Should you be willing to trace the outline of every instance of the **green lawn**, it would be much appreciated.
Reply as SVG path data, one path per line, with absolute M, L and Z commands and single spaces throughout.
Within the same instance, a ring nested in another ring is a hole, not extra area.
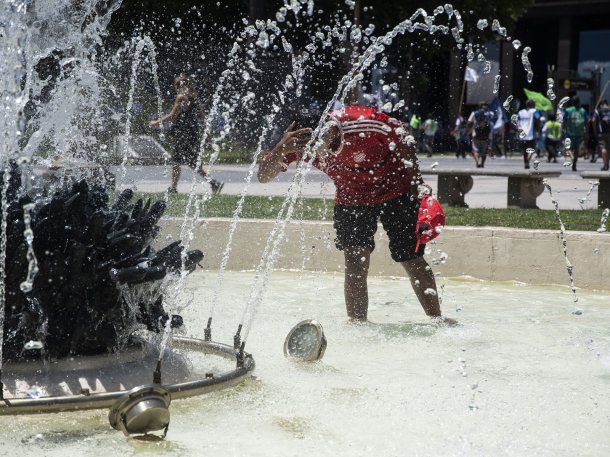
M 478 208 L 474 209 L 454 208 L 446 207 L 445 211 L 447 216 L 447 224 L 451 226 L 495 226 L 502 227 L 557 230 L 559 226 L 554 211 L 525 209 L 486 209 Z M 258 218 L 275 219 L 283 201 L 283 197 L 268 197 L 248 196 L 245 200 L 241 217 L 248 218 Z M 600 226 L 602 210 L 562 210 L 561 214 L 567 230 L 594 231 Z M 327 200 L 325 206 L 323 200 L 310 198 L 301 200 L 295 209 L 293 219 L 316 220 L 332 220 L 332 212 L 333 204 L 332 200 Z M 201 213 L 202 217 L 231 217 L 238 201 L 239 196 L 227 195 L 220 195 L 212 198 L 205 203 Z M 188 196 L 184 194 L 173 194 L 166 215 L 182 217 Z M 141 197 L 157 199 L 163 199 L 163 194 L 140 194 Z

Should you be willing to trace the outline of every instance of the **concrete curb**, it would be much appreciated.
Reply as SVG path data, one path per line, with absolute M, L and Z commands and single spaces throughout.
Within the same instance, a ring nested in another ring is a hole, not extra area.
M 567 285 L 569 280 L 558 231 L 517 229 L 489 227 L 447 227 L 436 243 L 430 245 L 426 257 L 436 270 L 446 277 L 467 276 L 489 281 L 517 281 L 532 284 L 556 284 Z M 286 238 L 282 241 L 280 256 L 275 264 L 276 269 L 303 269 L 313 271 L 343 271 L 343 256 L 334 246 L 334 229 L 331 221 L 291 221 L 286 228 Z M 610 290 L 610 234 L 591 232 L 567 232 L 568 255 L 574 268 L 575 285 L 580 288 Z M 228 265 L 228 270 L 249 270 L 257 268 L 275 220 L 243 219 L 238 223 L 233 240 L 231 253 Z M 219 267 L 228 238 L 231 220 L 224 218 L 211 218 L 197 220 L 190 247 L 204 250 L 206 256 L 205 267 L 213 270 Z M 370 275 L 403 276 L 404 270 L 390 259 L 385 232 L 380 226 L 376 236 L 376 250 L 372 253 Z M 182 218 L 164 218 L 161 222 L 163 232 L 175 239 L 179 237 Z M 446 264 L 439 263 L 441 253 L 447 253 Z

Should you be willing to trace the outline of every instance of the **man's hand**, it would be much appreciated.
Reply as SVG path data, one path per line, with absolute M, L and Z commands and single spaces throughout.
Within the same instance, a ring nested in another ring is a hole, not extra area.
M 283 157 L 285 155 L 291 153 L 301 153 L 311 138 L 312 128 L 306 128 L 295 130 L 295 122 L 292 122 L 280 140 L 272 150 L 272 155 Z
M 262 161 L 259 166 L 257 177 L 262 184 L 270 181 L 276 177 L 282 170 L 284 157 L 288 154 L 293 153 L 302 153 L 304 149 L 311 137 L 312 130 L 309 128 L 295 130 L 295 121 L 288 128 L 280 140 L 273 149 Z
M 433 191 L 431 186 L 423 182 L 421 182 L 417 187 L 417 197 L 420 201 L 422 199 L 427 195 L 432 196 Z

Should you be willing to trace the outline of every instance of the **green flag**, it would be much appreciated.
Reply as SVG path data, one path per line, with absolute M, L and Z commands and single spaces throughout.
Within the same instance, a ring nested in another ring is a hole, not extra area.
M 552 102 L 541 93 L 524 89 L 525 94 L 527 98 L 533 100 L 535 103 L 535 108 L 546 112 L 553 111 L 553 107 Z

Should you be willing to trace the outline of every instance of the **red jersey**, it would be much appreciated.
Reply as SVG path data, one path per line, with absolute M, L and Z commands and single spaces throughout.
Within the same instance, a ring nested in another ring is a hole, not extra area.
M 372 205 L 385 202 L 404 194 L 410 189 L 413 176 L 413 169 L 405 166 L 395 151 L 402 140 L 404 129 L 399 121 L 370 107 L 350 106 L 330 113 L 331 118 L 341 123 L 342 143 L 338 150 L 327 157 L 323 162 L 317 159 L 311 163 L 330 177 L 336 186 L 335 202 L 344 205 Z M 285 170 L 291 163 L 300 160 L 300 154 L 292 153 L 284 157 Z

